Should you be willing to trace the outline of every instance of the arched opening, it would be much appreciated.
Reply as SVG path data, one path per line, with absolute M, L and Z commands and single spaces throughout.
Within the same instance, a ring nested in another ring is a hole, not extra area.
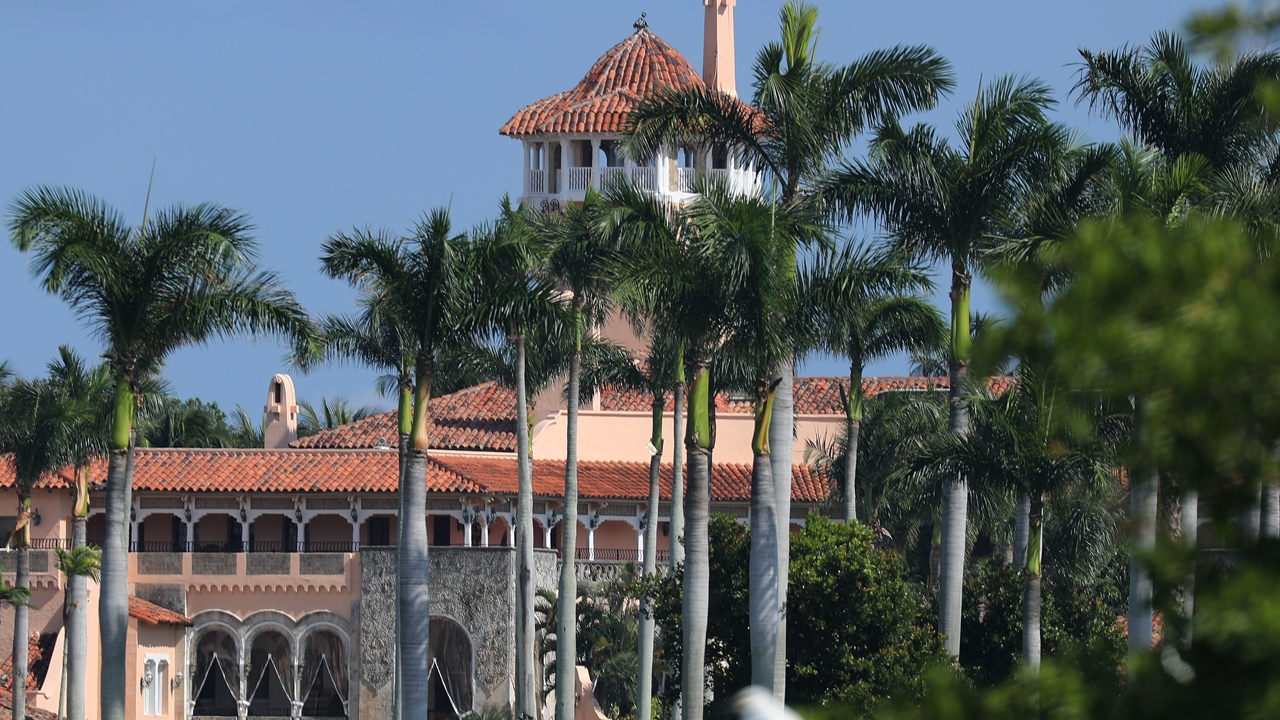
M 470 640 L 465 630 L 457 622 L 445 617 L 433 616 L 430 620 L 429 676 L 430 682 L 428 693 L 428 720 L 451 720 L 458 718 L 472 710 L 473 697 L 472 682 L 472 649 Z
M 249 716 L 290 716 L 293 687 L 293 669 L 290 645 L 282 634 L 273 630 L 264 630 L 255 635 L 250 648 L 249 661 L 245 668 L 247 695 L 249 702 Z
M 303 664 L 301 670 L 301 692 L 303 707 L 302 714 L 307 717 L 347 717 L 346 705 L 349 688 L 349 678 L 347 672 L 345 647 L 341 639 L 336 633 L 326 630 L 318 630 L 309 634 L 304 642 Z
M 250 552 L 297 552 L 297 546 L 298 526 L 292 517 L 284 514 L 263 514 L 255 518 L 249 525 Z
M 192 696 L 194 700 L 193 714 L 197 716 L 214 717 L 238 717 L 236 689 L 239 685 L 236 659 L 238 655 L 234 639 L 227 631 L 219 629 L 211 629 L 201 635 L 195 646 L 195 660 L 192 675 L 193 683 Z
M 361 544 L 376 547 L 387 547 L 395 545 L 397 536 L 396 516 L 388 514 L 381 514 L 368 517 L 364 522 L 361 529 Z
M 178 515 L 173 513 L 151 513 L 137 524 L 137 536 L 134 540 L 135 552 L 184 552 L 186 545 L 186 525 Z
M 203 515 L 196 523 L 193 531 L 195 552 L 243 552 L 242 531 L 240 521 L 231 515 L 223 513 Z
M 348 519 L 340 515 L 332 514 L 324 514 L 313 517 L 305 526 L 305 549 L 309 552 L 353 552 L 352 545 L 352 524 Z

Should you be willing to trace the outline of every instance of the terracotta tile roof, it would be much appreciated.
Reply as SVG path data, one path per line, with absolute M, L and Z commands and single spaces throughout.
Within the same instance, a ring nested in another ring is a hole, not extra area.
M 432 419 L 429 435 L 430 448 L 447 449 L 515 452 L 515 397 L 513 392 L 496 382 L 491 381 L 433 399 L 430 404 Z M 291 446 L 298 448 L 374 448 L 383 445 L 394 447 L 398 442 L 397 411 L 390 411 L 297 440 Z
M 189 627 L 193 626 L 193 622 L 184 615 L 136 597 L 129 596 L 129 616 L 135 618 L 152 626 L 165 625 Z
M 31 632 L 28 643 L 28 674 L 25 685 L 28 691 L 38 690 L 42 679 L 38 672 L 41 668 L 41 661 L 44 656 L 44 649 L 41 642 L 41 637 L 39 633 Z M 0 665 L 0 692 L 8 693 L 12 691 L 13 657 L 11 652 L 9 657 Z
M 679 52 L 645 27 L 637 31 L 602 55 L 579 83 L 572 89 L 532 103 L 515 114 L 500 130 L 500 134 L 514 137 L 552 133 L 619 133 L 624 131 L 630 112 L 645 95 L 663 88 L 705 87 L 701 76 Z
M 842 415 L 841 390 L 848 391 L 848 377 L 796 377 L 794 388 L 795 412 L 799 414 Z M 874 397 L 887 392 L 943 390 L 949 389 L 949 377 L 894 376 L 864 378 L 862 384 L 864 397 Z M 646 392 L 608 387 L 601 392 L 601 410 L 651 413 L 651 398 Z M 752 413 L 752 403 L 744 401 L 731 400 L 723 393 L 716 398 L 716 413 Z M 988 381 L 991 391 L 1001 394 L 1013 380 L 1006 377 L 996 377 Z M 668 398 L 665 406 L 669 412 L 673 408 L 672 400 Z
M 648 494 L 649 464 L 644 462 L 579 461 L 578 466 L 580 497 L 594 499 L 646 499 Z M 497 494 L 513 495 L 518 491 L 515 459 L 491 457 L 448 456 L 437 458 L 438 462 L 486 487 L 488 491 Z M 721 463 L 714 465 L 712 483 L 712 499 L 719 502 L 750 499 L 751 465 Z M 533 476 L 534 494 L 541 497 L 563 496 L 565 462 L 561 460 L 535 460 Z M 793 472 L 793 500 L 800 502 L 819 502 L 827 497 L 827 486 L 824 480 L 805 465 L 795 465 Z M 670 499 L 672 466 L 664 463 L 660 477 L 660 492 L 663 499 Z
M 12 694 L 7 690 L 0 690 L 0 720 L 12 720 Z M 29 720 L 57 720 L 56 714 L 52 712 L 32 707 L 28 702 L 26 709 L 26 715 Z
M 135 450 L 134 490 L 165 492 L 391 492 L 397 490 L 398 454 L 393 450 L 213 449 L 140 449 Z M 481 490 L 475 483 L 444 468 L 432 459 L 428 467 L 428 490 L 436 492 L 475 492 Z M 90 470 L 90 481 L 97 484 L 105 482 L 106 463 L 99 463 Z
M 11 454 L 0 454 L 0 489 L 6 489 L 14 486 L 15 480 L 13 463 Z M 68 470 L 59 473 L 47 475 L 38 482 L 35 487 L 57 489 L 71 487 L 71 474 Z

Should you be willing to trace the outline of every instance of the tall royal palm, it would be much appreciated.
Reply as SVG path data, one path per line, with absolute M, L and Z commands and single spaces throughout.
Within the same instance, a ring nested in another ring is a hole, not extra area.
M 842 251 L 821 253 L 802 276 L 799 292 L 800 314 L 811 325 L 812 343 L 816 348 L 845 357 L 850 362 L 849 389 L 845 401 L 846 412 L 844 490 L 845 522 L 857 522 L 856 486 L 858 447 L 863 412 L 862 377 L 867 363 L 899 351 L 927 352 L 939 346 L 945 336 L 945 325 L 935 308 L 917 294 L 932 288 L 923 267 L 906 258 L 850 243 Z
M 719 146 L 740 155 L 746 165 L 762 170 L 774 191 L 775 199 L 785 207 L 804 198 L 806 186 L 824 173 L 830 158 L 847 149 L 857 134 L 886 118 L 932 107 L 954 84 L 950 64 L 930 48 L 916 46 L 874 51 L 845 66 L 820 63 L 816 57 L 818 33 L 817 8 L 804 2 L 787 2 L 780 11 L 780 40 L 760 49 L 753 68 L 753 109 L 712 90 L 697 88 L 659 92 L 643 101 L 631 114 L 628 150 L 635 157 L 647 157 L 662 146 L 688 144 L 707 150 Z M 770 434 L 779 534 L 788 534 L 794 424 L 792 359 L 780 364 Z M 779 573 L 784 600 L 789 561 L 789 543 L 779 543 Z M 785 686 L 785 657 L 779 657 L 774 686 Z M 781 628 L 781 644 L 785 648 L 785 621 Z
M 70 463 L 75 486 L 72 520 L 72 546 L 70 560 L 64 569 L 67 578 L 66 649 L 64 653 L 66 712 L 67 720 L 84 720 L 86 713 L 85 687 L 88 656 L 88 580 L 99 580 L 101 552 L 86 545 L 86 526 L 89 507 L 88 472 L 90 461 L 105 454 L 111 429 L 112 383 L 109 367 L 105 364 L 89 366 L 70 347 L 62 346 L 57 359 L 48 365 L 48 381 L 63 398 L 74 407 Z
M 546 341 L 566 325 L 561 306 L 555 301 L 553 289 L 538 273 L 546 259 L 547 245 L 525 217 L 504 199 L 497 221 L 472 233 L 466 263 L 472 316 L 470 322 L 479 341 L 494 340 L 500 345 L 509 345 L 510 354 L 500 353 L 498 374 L 514 391 L 516 403 L 516 432 L 518 483 L 515 536 L 518 556 L 516 578 L 516 648 L 515 717 L 536 718 L 539 695 L 535 662 L 535 619 L 533 490 L 530 434 L 529 337 Z M 534 384 L 539 391 L 550 381 L 547 358 L 535 358 Z M 559 343 L 542 342 L 539 350 L 550 351 Z
M 5 546 L 15 554 L 15 587 L 30 590 L 29 555 L 32 516 L 32 492 L 37 484 L 65 466 L 72 456 L 75 407 L 47 382 L 19 379 L 5 389 L 0 399 L 0 454 L 7 455 L 12 465 L 19 510 L 16 525 Z M 23 690 L 28 672 L 28 605 L 17 602 L 13 621 L 12 688 L 13 717 L 25 718 L 25 694 Z
M 1036 81 L 1003 77 L 983 88 L 957 121 L 958 147 L 953 147 L 923 124 L 908 131 L 891 122 L 882 127 L 873 141 L 868 161 L 849 161 L 824 181 L 821 192 L 829 204 L 851 218 L 865 211 L 878 218 L 890 237 L 892 248 L 927 259 L 947 261 L 951 272 L 950 403 L 950 431 L 963 437 L 968 431 L 968 412 L 970 345 L 970 290 L 976 263 L 997 237 L 1005 235 L 1015 208 L 1035 172 L 1042 171 L 1047 158 L 1058 155 L 1066 140 L 1064 130 L 1048 122 L 1044 112 L 1054 103 L 1047 85 Z M 962 587 L 966 541 L 968 491 L 964 478 L 956 477 L 943 492 L 940 623 L 948 651 L 954 656 L 959 653 Z
M 583 335 L 601 323 L 608 309 L 610 268 L 617 255 L 607 233 L 599 228 L 601 207 L 598 195 L 589 193 L 582 205 L 571 204 L 564 212 L 530 216 L 534 229 L 550 247 L 544 270 L 546 278 L 564 293 L 573 343 L 568 364 L 565 486 L 562 513 L 562 562 L 558 596 L 556 668 L 556 717 L 569 717 L 575 712 L 576 612 L 577 585 L 576 556 L 578 493 L 577 464 L 578 414 Z
M 414 367 L 413 406 L 408 453 L 399 490 L 401 510 L 397 564 L 399 618 L 400 700 L 404 718 L 424 718 L 428 711 L 429 665 L 428 547 L 425 522 L 430 420 L 429 405 L 437 357 L 455 338 L 460 311 L 457 294 L 457 255 L 462 239 L 454 235 L 447 209 L 434 209 L 417 222 L 408 238 L 366 229 L 335 233 L 322 244 L 321 266 L 331 277 L 346 279 L 378 299 L 378 307 L 390 315 L 401 330 L 397 337 L 409 340 Z
M 327 315 L 321 319 L 322 344 L 321 357 L 327 360 L 345 360 L 359 363 L 386 373 L 383 377 L 393 381 L 397 399 L 398 469 L 397 489 L 404 484 L 413 414 L 413 371 L 414 367 L 413 344 L 408 328 L 400 323 L 400 316 L 390 311 L 384 298 L 371 288 L 366 288 L 366 293 L 361 299 L 362 311 L 355 317 Z M 399 658 L 400 647 L 397 641 L 394 681 L 394 708 L 399 718 L 402 664 Z M 397 546 L 401 545 L 404 522 L 397 521 Z M 400 603 L 396 602 L 396 631 L 399 638 L 400 624 Z M 397 519 L 405 517 L 403 505 L 398 505 Z M 397 492 L 399 502 L 404 499 L 404 494 Z
M 47 291 L 64 299 L 103 341 L 115 388 L 106 498 L 107 531 L 103 549 L 100 618 L 102 641 L 101 707 L 103 720 L 124 720 L 126 691 L 125 681 L 128 611 L 127 562 L 131 489 L 126 467 L 131 467 L 136 405 L 140 383 L 156 374 L 168 356 L 178 348 L 237 333 L 285 335 L 302 346 L 311 343 L 315 335 L 306 314 L 274 273 L 257 271 L 254 261 L 257 246 L 250 234 L 252 226 L 245 215 L 215 204 L 175 205 L 133 228 L 117 212 L 93 196 L 74 190 L 41 186 L 21 193 L 10 207 L 9 231 L 16 248 L 34 253 L 32 269 Z

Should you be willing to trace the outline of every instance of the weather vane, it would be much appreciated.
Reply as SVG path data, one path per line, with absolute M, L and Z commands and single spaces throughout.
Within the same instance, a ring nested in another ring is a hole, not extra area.
M 648 13 L 642 12 L 640 18 L 632 26 L 638 31 L 643 30 L 648 28 L 648 24 L 645 18 Z

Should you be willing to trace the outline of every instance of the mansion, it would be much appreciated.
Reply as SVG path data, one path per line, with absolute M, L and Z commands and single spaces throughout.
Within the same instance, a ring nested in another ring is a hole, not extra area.
M 132 487 L 128 715 L 133 718 L 390 718 L 393 705 L 398 465 L 395 413 L 385 413 L 298 439 L 296 391 L 288 375 L 275 375 L 267 389 L 265 447 L 250 449 L 137 449 Z M 489 706 L 509 708 L 513 698 L 516 563 L 512 529 L 517 491 L 515 398 L 513 392 L 491 381 L 432 400 L 426 518 L 430 566 L 431 718 L 444 720 Z M 618 176 L 674 203 L 688 199 L 701 176 L 718 175 L 739 193 L 759 193 L 760 175 L 731 152 L 676 147 L 640 160 L 626 157 L 620 145 L 625 117 L 643 96 L 666 87 L 706 86 L 734 96 L 733 0 L 705 0 L 703 72 L 639 21 L 634 33 L 607 51 L 573 89 L 535 102 L 516 113 L 499 132 L 522 143 L 521 203 L 551 213 Z M 637 561 L 647 532 L 657 533 L 660 562 L 668 558 L 673 436 L 670 406 L 665 417 L 666 454 L 659 507 L 648 507 L 650 397 L 607 387 L 581 406 L 578 453 L 579 494 L 577 547 L 562 548 L 561 521 L 567 420 L 558 387 L 536 398 L 532 439 L 537 587 L 555 589 L 560 560 L 572 552 L 584 583 L 615 575 L 623 563 Z M 32 519 L 30 676 L 17 684 L 37 719 L 57 711 L 62 688 L 64 579 L 57 570 L 54 549 L 69 546 L 72 500 L 69 472 L 45 478 L 35 490 Z M 716 397 L 717 441 L 712 472 L 712 511 L 747 520 L 750 505 L 752 410 L 750 398 Z M 810 377 L 795 379 L 795 458 L 803 458 L 808 442 L 834 439 L 843 429 L 842 394 L 848 392 L 847 379 Z M 791 521 L 801 525 L 829 496 L 825 482 L 806 466 L 794 467 Z M 98 588 L 90 582 L 88 718 L 98 718 Z M 866 379 L 863 393 L 945 390 L 946 378 Z M 89 542 L 103 541 L 105 460 L 93 466 Z M 17 505 L 12 468 L 0 456 L 0 534 L 12 529 Z M 13 623 L 0 621 L 0 662 L 11 654 Z M 628 328 L 615 321 L 602 334 L 634 347 Z M 13 583 L 14 557 L 0 551 L 3 581 Z M 0 719 L 7 714 L 0 691 Z

